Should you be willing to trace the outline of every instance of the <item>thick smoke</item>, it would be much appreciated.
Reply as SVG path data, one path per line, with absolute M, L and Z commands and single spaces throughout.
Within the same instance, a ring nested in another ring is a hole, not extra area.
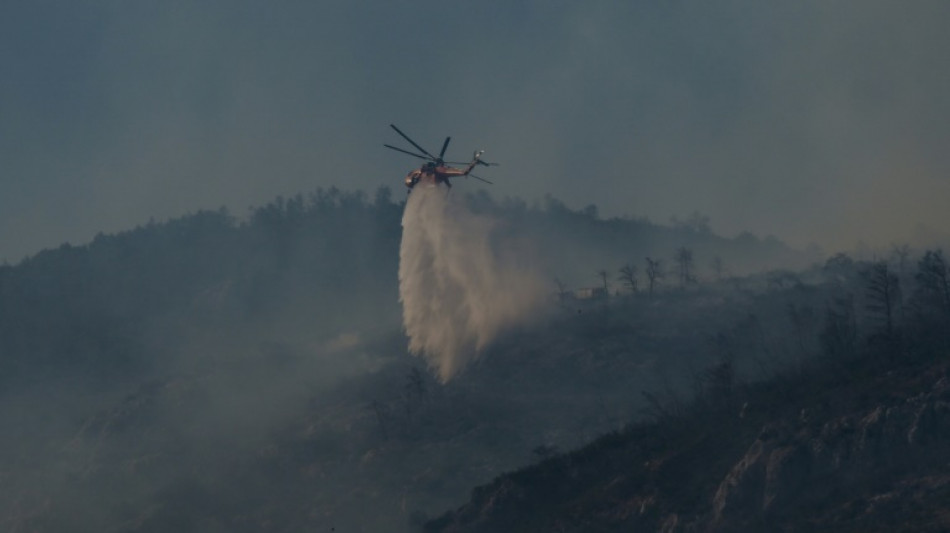
M 473 213 L 442 188 L 420 186 L 415 189 L 407 201 L 402 221 L 403 231 L 400 253 L 399 278 L 400 299 L 403 305 L 403 323 L 409 339 L 409 352 L 425 357 L 444 383 L 452 378 L 505 328 L 523 322 L 536 307 L 544 292 L 538 278 L 525 267 L 523 254 L 513 253 L 494 219 Z

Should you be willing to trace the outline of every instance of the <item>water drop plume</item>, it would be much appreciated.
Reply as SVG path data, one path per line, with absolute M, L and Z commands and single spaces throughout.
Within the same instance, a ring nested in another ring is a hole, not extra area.
M 544 294 L 541 278 L 533 273 L 522 249 L 508 241 L 499 221 L 487 215 L 474 213 L 442 187 L 417 187 L 407 199 L 402 222 L 403 230 L 400 252 L 399 279 L 400 298 L 403 308 L 403 324 L 408 337 L 410 352 L 424 357 L 443 382 L 448 381 L 473 360 L 505 329 L 522 323 L 533 315 Z

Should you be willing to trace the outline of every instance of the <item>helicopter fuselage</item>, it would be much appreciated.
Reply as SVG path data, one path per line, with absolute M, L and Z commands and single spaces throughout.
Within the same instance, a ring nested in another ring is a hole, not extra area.
M 446 166 L 438 166 L 436 167 L 424 167 L 421 169 L 416 169 L 408 173 L 405 179 L 406 186 L 411 189 L 420 183 L 431 186 L 435 186 L 440 183 L 444 183 L 451 188 L 451 184 L 448 178 L 467 175 L 468 171 Z

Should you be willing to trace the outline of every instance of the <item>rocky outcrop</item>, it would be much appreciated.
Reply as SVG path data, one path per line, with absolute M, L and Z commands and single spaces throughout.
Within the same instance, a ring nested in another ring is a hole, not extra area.
M 807 406 L 790 415 L 785 396 L 757 411 L 743 408 L 741 416 L 729 423 L 720 417 L 694 421 L 693 425 L 641 426 L 639 431 L 616 436 L 609 447 L 592 445 L 570 456 L 560 456 L 475 490 L 471 503 L 426 525 L 429 532 L 571 531 L 662 531 L 666 533 L 829 530 L 840 531 L 950 531 L 950 377 L 950 366 L 942 366 L 924 375 L 914 373 L 843 384 L 840 390 L 808 387 L 841 401 L 816 401 L 803 392 L 795 403 Z M 769 419 L 766 413 L 775 412 L 778 404 L 786 415 Z
M 924 474 L 937 461 L 946 466 L 947 446 L 950 441 L 950 380 L 945 377 L 936 382 L 930 390 L 912 397 L 816 423 L 804 412 L 796 423 L 771 423 L 765 426 L 745 453 L 719 485 L 713 498 L 713 529 L 727 529 L 772 521 L 799 511 L 805 506 L 814 511 L 834 493 L 844 491 L 860 497 L 875 485 L 892 486 L 910 482 L 916 473 Z

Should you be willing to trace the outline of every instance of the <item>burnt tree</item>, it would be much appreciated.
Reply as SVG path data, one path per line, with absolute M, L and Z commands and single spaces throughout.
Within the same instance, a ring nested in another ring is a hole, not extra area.
M 646 265 L 646 275 L 647 277 L 649 294 L 652 296 L 655 288 L 662 280 L 664 276 L 662 261 L 658 259 L 654 260 L 649 257 L 645 257 Z
M 866 273 L 865 293 L 867 300 L 866 308 L 881 325 L 878 331 L 879 336 L 889 342 L 893 342 L 896 338 L 895 312 L 899 303 L 900 288 L 898 278 L 889 268 L 887 262 L 881 261 L 872 265 Z
M 620 268 L 619 272 L 620 274 L 617 279 L 634 294 L 638 292 L 638 287 L 637 270 L 635 266 L 629 263 L 628 263 Z

